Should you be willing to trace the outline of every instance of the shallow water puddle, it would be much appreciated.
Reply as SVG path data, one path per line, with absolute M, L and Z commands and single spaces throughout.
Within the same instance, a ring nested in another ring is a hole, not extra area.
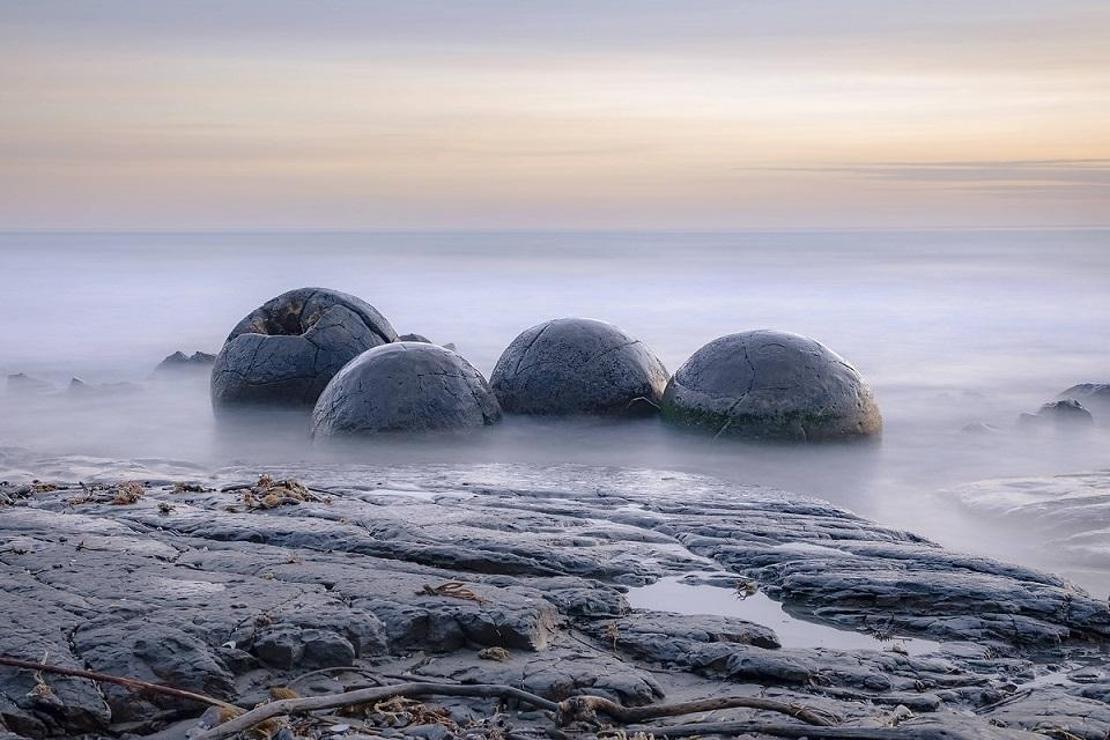
M 929 640 L 900 637 L 882 640 L 867 634 L 798 619 L 788 614 L 780 603 L 759 592 L 743 598 L 733 589 L 720 586 L 685 582 L 682 576 L 665 577 L 647 586 L 631 588 L 627 595 L 628 602 L 634 608 L 694 615 L 711 615 L 738 618 L 757 623 L 772 629 L 776 632 L 784 648 L 823 648 L 844 649 L 903 650 L 910 655 L 919 655 L 937 650 L 941 644 Z

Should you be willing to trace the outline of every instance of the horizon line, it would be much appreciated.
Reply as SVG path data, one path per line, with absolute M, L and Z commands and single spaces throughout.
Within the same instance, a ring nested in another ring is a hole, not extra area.
M 117 228 L 96 227 L 86 228 L 0 228 L 0 235 L 99 234 L 110 235 L 257 234 L 572 234 L 576 233 L 587 234 L 723 234 L 746 233 L 812 233 L 819 232 L 862 233 L 911 232 L 981 232 L 986 231 L 1009 232 L 1032 231 L 1093 231 L 1110 230 L 1109 224 L 1007 226 L 1003 225 L 981 226 L 825 226 L 783 227 L 677 228 L 619 228 L 615 227 L 595 228 L 567 227 L 503 228 L 394 228 L 369 227 L 343 228 L 276 227 L 240 228 L 145 228 L 139 227 Z

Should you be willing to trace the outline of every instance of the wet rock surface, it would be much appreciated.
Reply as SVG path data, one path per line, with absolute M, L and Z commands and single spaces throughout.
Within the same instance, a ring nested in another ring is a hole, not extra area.
M 394 342 L 367 351 L 344 367 L 332 380 L 319 398 L 312 415 L 312 434 L 317 437 L 345 436 L 389 432 L 414 432 L 456 430 L 480 427 L 497 422 L 501 415 L 497 399 L 480 373 L 462 357 L 440 346 L 415 342 Z
M 253 483 L 258 469 L 228 468 L 190 480 L 152 475 L 141 482 L 142 494 L 118 504 L 112 492 L 123 489 L 104 464 L 104 481 L 34 483 L 5 471 L 0 510 L 0 580 L 9 628 L 0 632 L 0 654 L 166 682 L 246 705 L 265 700 L 268 687 L 294 685 L 304 695 L 366 684 L 369 675 L 404 674 L 435 680 L 510 684 L 555 700 L 587 692 L 633 706 L 743 693 L 832 711 L 856 734 L 824 735 L 811 727 L 809 737 L 941 738 L 1106 737 L 1110 729 L 1110 683 L 1105 670 L 1110 614 L 1106 603 L 1054 576 L 990 559 L 953 553 L 910 533 L 884 528 L 822 501 L 702 477 L 651 471 L 584 468 L 302 466 Z M 144 735 L 193 727 L 205 707 L 54 675 L 35 677 L 32 672 L 0 667 L 0 729 L 19 736 Z M 629 608 L 626 588 L 693 571 L 714 573 L 711 583 L 760 589 L 798 617 L 877 634 L 925 637 L 940 643 L 930 653 L 909 655 L 894 649 L 782 648 L 773 626 L 738 618 Z M 786 717 L 749 708 L 652 721 L 650 732 L 698 721 L 730 722 L 753 723 L 806 729 Z M 497 708 L 492 700 L 429 700 L 478 737 L 498 737 L 485 724 Z M 369 715 L 341 720 L 363 734 L 464 736 L 412 721 L 410 729 L 384 728 Z M 540 736 L 553 722 L 535 710 L 501 716 L 520 737 Z M 303 481 L 299 496 L 269 500 L 259 495 L 293 475 Z M 563 727 L 570 736 L 596 737 L 599 727 Z
M 1110 470 L 1065 475 L 992 479 L 961 486 L 948 493 L 970 511 L 994 522 L 1019 526 L 1035 524 L 1043 535 L 1042 551 L 1084 564 L 1094 571 L 1110 572 L 1110 528 L 1105 524 L 1110 518 Z
M 856 369 L 823 345 L 811 339 L 786 332 L 759 330 L 723 336 L 705 345 L 681 366 L 667 385 L 663 401 L 663 417 L 676 425 L 699 429 L 716 435 L 775 440 L 829 440 L 873 436 L 881 433 L 882 419 L 870 389 Z
M 566 318 L 549 321 L 529 328 L 513 340 L 501 356 L 491 376 L 491 385 L 506 413 L 548 415 L 598 414 L 638 414 L 653 413 L 657 410 L 668 375 L 662 363 L 642 342 L 629 336 L 613 325 L 591 319 Z
M 396 333 L 391 325 L 374 307 L 358 298 L 337 291 L 315 288 L 304 288 L 287 292 L 270 300 L 244 318 L 230 333 L 213 366 L 211 382 L 211 397 L 215 408 L 246 404 L 269 404 L 293 406 L 311 406 L 334 375 L 348 362 L 366 350 L 396 340 Z

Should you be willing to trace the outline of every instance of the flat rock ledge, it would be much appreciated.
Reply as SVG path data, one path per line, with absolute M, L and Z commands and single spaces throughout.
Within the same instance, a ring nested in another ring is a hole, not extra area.
M 771 737 L 758 726 L 796 728 L 795 737 L 1019 738 L 1038 737 L 1104 739 L 1110 736 L 1110 613 L 1106 603 L 1051 575 L 980 557 L 956 554 L 914 535 L 882 527 L 821 501 L 684 474 L 576 467 L 306 467 L 284 470 L 227 468 L 193 481 L 160 476 L 154 467 L 135 485 L 113 481 L 0 483 L 0 589 L 8 628 L 0 632 L 0 654 L 160 682 L 249 706 L 269 699 L 269 688 L 290 686 L 304 696 L 362 686 L 395 674 L 453 682 L 508 684 L 556 700 L 587 692 L 630 706 L 744 693 L 837 713 L 840 728 L 806 727 L 783 715 L 749 708 L 654 720 L 639 728 L 659 738 L 697 721 L 738 722 L 743 737 Z M 80 679 L 0 667 L 0 738 L 64 736 L 185 738 L 197 730 L 205 706 Z M 877 640 L 875 649 L 809 648 L 786 645 L 770 624 L 727 616 L 697 616 L 629 608 L 628 589 L 689 573 L 715 585 L 763 592 L 794 617 L 884 637 L 898 635 L 936 643 L 926 651 L 907 651 Z M 444 710 L 440 724 L 404 714 L 326 715 L 275 731 L 279 737 L 546 737 L 555 725 L 544 713 L 512 704 L 500 714 L 496 699 L 426 699 Z M 261 472 L 306 484 L 263 495 L 251 489 Z M 563 737 L 605 736 L 604 728 L 567 726 L 554 732 Z

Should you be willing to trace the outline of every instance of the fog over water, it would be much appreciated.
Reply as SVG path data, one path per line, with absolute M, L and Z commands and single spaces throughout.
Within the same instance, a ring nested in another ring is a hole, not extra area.
M 301 460 L 428 463 L 524 462 L 632 466 L 708 473 L 747 483 L 763 483 L 830 500 L 889 525 L 909 528 L 947 545 L 1055 569 L 1104 594 L 1110 585 L 1106 569 L 1055 558 L 1036 547 L 1041 537 L 1035 526 L 1004 529 L 962 510 L 943 490 L 986 478 L 1059 474 L 1110 468 L 1110 431 L 1104 426 L 1085 433 L 1019 432 L 1014 419 L 1078 382 L 1110 382 L 1110 230 L 1017 231 L 733 233 L 729 234 L 630 233 L 0 234 L 0 260 L 7 296 L 0 370 L 43 378 L 63 390 L 73 375 L 91 384 L 133 382 L 140 388 L 33 395 L 10 386 L 0 398 L 0 446 L 11 448 L 0 459 L 3 475 L 35 474 L 42 455 L 67 456 L 50 469 L 58 477 L 88 473 L 78 456 L 188 461 L 208 469 L 234 461 L 286 465 Z M 309 285 L 345 290 L 375 305 L 397 329 L 452 343 L 487 377 L 502 350 L 522 329 L 557 316 L 585 316 L 612 321 L 653 348 L 672 372 L 700 345 L 723 334 L 757 328 L 783 329 L 815 337 L 853 363 L 872 384 L 885 418 L 885 434 L 878 445 L 767 446 L 708 439 L 667 430 L 658 420 L 509 420 L 472 438 L 379 439 L 325 449 L 310 445 L 303 417 L 285 414 L 219 425 L 210 410 L 205 372 L 151 378 L 158 360 L 176 350 L 217 352 L 230 327 L 257 305 L 284 290 Z M 976 421 L 998 426 L 998 433 L 969 434 L 961 428 Z

